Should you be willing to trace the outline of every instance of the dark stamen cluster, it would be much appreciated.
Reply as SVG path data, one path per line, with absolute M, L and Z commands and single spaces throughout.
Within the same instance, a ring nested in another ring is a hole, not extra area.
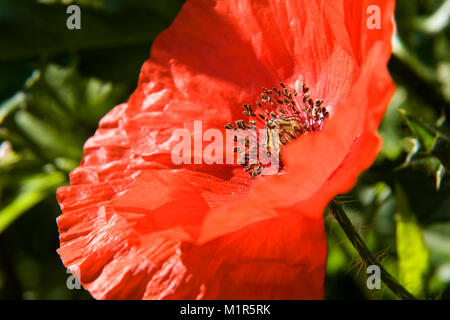
M 238 129 L 242 130 L 249 129 L 252 135 L 257 135 L 256 128 L 264 129 L 264 141 L 262 146 L 265 153 L 269 158 L 275 152 L 279 153 L 282 147 L 288 143 L 309 132 L 315 132 L 321 130 L 325 120 L 330 116 L 327 108 L 323 106 L 323 100 L 314 100 L 309 94 L 309 88 L 302 83 L 299 93 L 295 90 L 289 91 L 283 83 L 280 83 L 281 88 L 262 89 L 261 100 L 255 102 L 257 107 L 255 111 L 250 104 L 243 105 L 244 110 L 243 114 L 252 118 L 247 124 L 242 120 L 235 121 L 235 125 L 230 123 L 225 126 L 226 129 L 236 130 L 234 141 L 243 142 L 244 150 L 240 148 L 235 148 L 235 152 L 239 154 L 244 159 L 245 171 L 249 173 L 250 177 L 255 177 L 262 173 L 264 166 L 261 161 L 252 163 L 249 162 L 249 154 L 255 150 L 245 150 L 248 145 L 247 139 L 240 139 Z

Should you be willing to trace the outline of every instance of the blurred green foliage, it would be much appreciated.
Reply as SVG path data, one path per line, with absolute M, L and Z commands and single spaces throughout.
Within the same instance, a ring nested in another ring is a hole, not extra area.
M 83 290 L 69 290 L 65 284 L 69 276 L 57 255 L 58 237 L 55 219 L 60 213 L 54 193 L 57 187 L 68 183 L 68 173 L 76 167 L 81 159 L 83 144 L 94 132 L 101 117 L 114 106 L 127 100 L 136 86 L 140 68 L 149 55 L 152 41 L 160 32 L 169 26 L 181 7 L 182 1 L 175 0 L 157 1 L 119 0 L 76 1 L 82 8 L 82 30 L 71 31 L 66 28 L 66 8 L 69 1 L 0 0 L 0 42 L 0 298 L 37 299 L 74 299 L 91 297 Z
M 383 264 L 407 289 L 418 297 L 432 299 L 448 299 L 450 295 L 450 186 L 447 173 L 449 169 L 449 132 L 448 121 L 450 114 L 450 1 L 428 0 L 397 0 L 396 14 L 397 34 L 393 41 L 394 51 L 389 67 L 397 86 L 397 91 L 383 120 L 380 131 L 384 141 L 384 146 L 375 164 L 361 176 L 355 189 L 347 195 L 339 197 L 344 202 L 347 211 L 372 252 L 376 253 Z M 329 213 L 326 220 L 328 228 L 329 252 L 326 290 L 328 298 L 372 299 L 395 298 L 383 283 L 382 290 L 367 290 L 366 281 L 367 276 L 364 265 Z
M 76 167 L 81 159 L 83 142 L 93 134 L 101 117 L 114 106 L 126 100 L 136 86 L 141 65 L 148 57 L 152 40 L 169 25 L 181 7 L 183 0 L 150 1 L 132 0 L 59 1 L 55 0 L 0 0 L 0 66 L 0 299 L 86 299 L 91 297 L 83 290 L 69 290 L 66 285 L 68 274 L 57 256 L 58 238 L 55 219 L 60 213 L 55 197 L 56 188 L 67 183 L 68 173 Z M 450 298 L 450 184 L 446 171 L 450 170 L 450 150 L 448 121 L 450 114 L 450 0 L 397 0 L 396 18 L 398 33 L 394 42 L 394 53 L 389 66 L 397 87 L 397 92 L 385 116 L 380 131 L 385 143 L 375 165 L 363 174 L 354 190 L 340 199 L 369 247 L 379 258 L 387 269 L 418 297 L 435 298 Z M 326 290 L 327 299 L 366 299 L 395 298 L 389 289 L 367 290 L 365 266 L 330 214 L 325 213 L 329 244 Z M 66 30 L 66 6 L 73 2 L 82 7 L 82 29 L 75 31 Z

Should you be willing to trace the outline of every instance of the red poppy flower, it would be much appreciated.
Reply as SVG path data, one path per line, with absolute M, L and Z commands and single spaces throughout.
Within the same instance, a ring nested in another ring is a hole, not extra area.
M 226 1 L 188 0 L 172 25 L 155 40 L 150 59 L 143 65 L 137 89 L 127 104 L 119 105 L 103 118 L 95 135 L 85 143 L 83 163 L 71 174 L 71 186 L 58 189 L 58 197 L 63 213 L 58 219 L 61 246 L 58 251 L 64 264 L 73 271 L 78 269 L 81 283 L 96 299 L 323 299 L 326 256 L 326 243 L 322 214 L 327 203 L 337 194 L 350 190 L 360 172 L 372 164 L 382 143 L 376 130 L 395 88 L 386 67 L 391 52 L 394 0 L 316 0 L 256 1 L 244 0 Z M 282 172 L 278 175 L 249 177 L 238 165 L 174 164 L 171 160 L 171 149 L 179 142 L 174 136 L 174 129 L 183 128 L 193 131 L 194 120 L 201 120 L 203 129 L 218 128 L 242 118 L 241 104 L 252 104 L 261 97 L 262 87 L 279 87 L 280 81 L 292 90 L 301 91 L 300 83 L 304 82 L 309 86 L 308 96 L 322 100 L 329 116 L 317 130 L 296 136 L 296 140 L 283 144 L 281 152 Z M 369 29 L 367 7 L 377 5 L 381 14 L 380 29 Z

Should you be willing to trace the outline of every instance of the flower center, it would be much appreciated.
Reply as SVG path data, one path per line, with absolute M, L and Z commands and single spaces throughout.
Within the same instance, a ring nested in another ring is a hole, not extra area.
M 310 132 L 315 132 L 321 130 L 325 121 L 330 116 L 327 108 L 323 106 L 323 100 L 315 100 L 308 94 L 309 88 L 302 83 L 299 94 L 295 89 L 290 92 L 283 83 L 280 83 L 281 89 L 274 88 L 270 90 L 265 88 L 262 89 L 261 100 L 256 102 L 257 108 L 254 109 L 251 105 L 247 104 L 243 106 L 244 110 L 243 114 L 250 117 L 249 123 L 246 123 L 242 120 L 235 121 L 235 125 L 230 123 L 225 126 L 226 129 L 230 129 L 235 131 L 234 140 L 240 143 L 241 147 L 235 147 L 234 151 L 241 156 L 239 163 L 245 166 L 245 170 L 252 178 L 261 174 L 266 167 L 273 164 L 274 156 L 278 157 L 283 146 L 301 136 Z M 259 161 L 251 156 L 256 154 L 255 146 L 250 146 L 250 142 L 254 138 L 256 142 L 256 149 L 260 151 L 259 156 Z M 256 128 L 262 129 L 262 136 L 258 139 L 258 134 Z M 278 160 L 278 169 L 281 169 L 281 165 Z

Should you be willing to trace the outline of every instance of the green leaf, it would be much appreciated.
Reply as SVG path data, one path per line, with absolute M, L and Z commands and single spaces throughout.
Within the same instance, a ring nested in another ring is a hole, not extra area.
M 2 124 L 6 117 L 12 113 L 19 108 L 25 106 L 26 99 L 26 95 L 22 92 L 20 91 L 11 98 L 0 104 L 0 124 Z
M 395 160 L 401 155 L 402 151 L 402 143 L 401 145 L 402 135 L 400 129 L 400 125 L 403 121 L 402 117 L 398 110 L 405 103 L 408 96 L 407 91 L 402 87 L 398 87 L 394 96 L 385 115 L 384 115 L 382 123 L 379 129 L 381 135 L 383 139 L 383 147 L 380 155 L 386 157 L 391 160 Z
M 400 113 L 404 116 L 409 127 L 416 137 L 407 139 L 412 147 L 408 151 L 408 155 L 404 163 L 399 168 L 404 168 L 412 164 L 415 157 L 422 151 L 422 155 L 431 155 L 437 163 L 432 165 L 434 174 L 436 178 L 436 189 L 439 190 L 446 171 L 450 169 L 450 136 L 442 128 L 446 120 L 444 115 L 437 122 L 440 127 L 429 124 L 419 119 L 402 109 L 399 109 Z
M 7 206 L 0 210 L 0 233 L 1 233 L 22 214 L 47 197 L 51 193 L 53 193 L 55 188 L 59 186 L 65 182 L 65 176 L 59 172 L 54 172 L 52 173 L 38 174 L 27 179 L 16 196 Z
M 443 139 L 439 136 L 432 151 L 433 155 L 434 155 L 440 160 L 444 167 L 448 170 L 450 170 L 450 143 L 447 139 Z
M 435 176 L 436 174 L 436 189 L 439 190 L 443 179 L 446 172 L 444 165 L 440 164 L 437 170 L 436 171 Z
M 429 271 L 430 259 L 430 255 L 429 250 L 426 245 L 420 228 L 414 215 L 410 208 L 405 194 L 399 185 L 396 185 L 396 199 L 397 203 L 396 226 L 396 237 L 400 283 L 414 295 L 423 297 L 425 293 L 425 281 Z
M 64 132 L 74 132 L 74 130 L 80 130 L 80 126 L 88 126 L 89 129 L 97 127 L 98 120 L 115 105 L 126 100 L 125 87 L 119 83 L 108 82 L 92 77 L 83 77 L 78 70 L 76 62 L 73 62 L 67 66 L 63 66 L 55 64 L 49 64 L 40 72 L 41 76 L 39 80 L 26 92 L 29 94 L 28 104 L 29 106 L 28 110 L 47 123 Z
M 417 139 L 411 138 L 405 138 L 402 142 L 403 145 L 405 150 L 407 151 L 407 155 L 404 162 L 400 165 L 398 169 L 405 168 L 410 165 L 415 155 L 419 152 L 420 148 L 420 143 Z
M 403 109 L 399 109 L 400 113 L 405 116 L 406 121 L 409 127 L 416 137 L 418 137 L 424 146 L 427 152 L 431 152 L 433 148 L 437 138 L 439 135 L 439 131 L 433 128 L 429 125 L 427 125 L 418 119 L 409 114 Z
M 419 29 L 425 32 L 433 34 L 441 32 L 448 26 L 450 19 L 450 0 L 446 0 L 442 2 L 442 3 L 438 10 L 437 10 L 431 15 L 425 18 L 416 18 L 416 23 Z
M 21 160 L 21 157 L 15 152 L 12 149 L 11 143 L 8 141 L 3 141 L 0 145 L 0 170 L 7 168 L 13 165 Z
M 16 113 L 15 119 L 18 126 L 27 136 L 30 139 L 42 149 L 48 152 L 52 155 L 67 156 L 76 159 L 81 158 L 82 152 L 80 144 L 71 137 L 73 136 L 66 135 L 58 131 L 47 123 L 35 117 L 26 111 L 20 111 Z

